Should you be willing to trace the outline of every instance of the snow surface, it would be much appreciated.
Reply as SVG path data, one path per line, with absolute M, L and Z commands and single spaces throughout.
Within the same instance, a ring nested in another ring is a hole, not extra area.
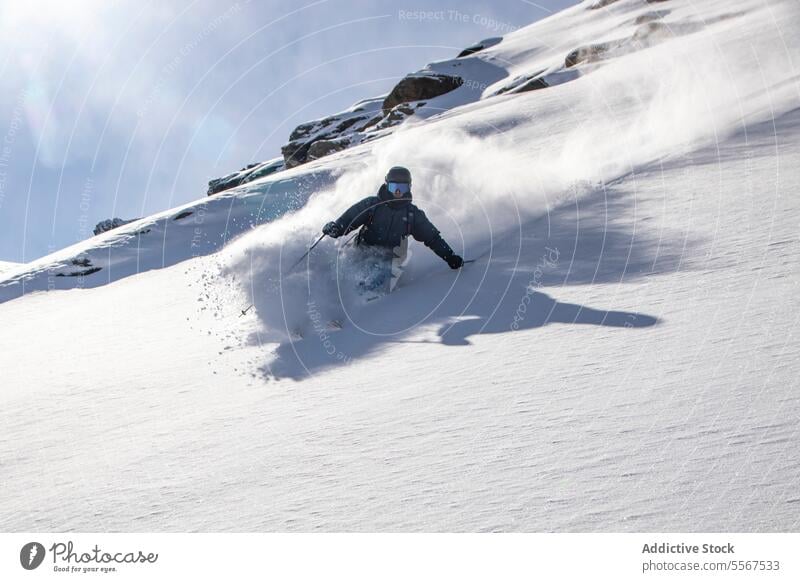
M 1 455 L 3 469 L 0 528 L 5 531 L 797 531 L 799 517 L 798 256 L 800 105 L 796 59 L 800 42 L 797 2 L 778 1 L 646 3 L 622 0 L 597 11 L 583 3 L 510 35 L 470 58 L 497 66 L 475 99 L 441 96 L 442 114 L 407 122 L 391 134 L 324 159 L 122 227 L 13 271 L 0 285 Z M 326 239 L 295 272 L 286 270 L 318 235 L 320 225 L 376 188 L 386 167 L 401 163 L 413 169 L 416 201 L 460 253 L 479 260 L 456 273 L 417 243 L 401 288 L 378 302 L 364 304 L 351 290 L 351 248 Z M 660 9 L 675 35 L 566 71 L 563 57 L 578 46 L 633 37 L 636 16 Z M 544 90 L 491 97 L 510 80 L 542 71 L 565 81 Z M 82 269 L 76 258 L 102 268 L 91 275 L 65 276 Z M 321 322 L 343 317 L 345 329 L 331 333 Z M 306 339 L 290 342 L 289 332 L 300 328 Z
M 13 269 L 16 269 L 20 267 L 19 263 L 10 262 L 6 261 L 0 261 L 0 273 L 8 272 Z

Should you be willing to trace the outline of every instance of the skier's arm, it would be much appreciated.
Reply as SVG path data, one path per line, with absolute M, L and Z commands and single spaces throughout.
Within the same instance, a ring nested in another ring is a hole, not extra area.
M 443 238 L 437 228 L 432 224 L 423 211 L 416 209 L 412 227 L 412 235 L 415 239 L 424 244 L 445 261 L 453 268 L 459 268 L 463 263 L 461 257 L 455 254 L 453 250 Z
M 372 196 L 362 200 L 352 206 L 337 219 L 328 225 L 326 225 L 326 229 L 333 223 L 338 236 L 346 234 L 362 226 L 367 219 L 370 210 L 376 206 L 379 202 L 378 197 Z

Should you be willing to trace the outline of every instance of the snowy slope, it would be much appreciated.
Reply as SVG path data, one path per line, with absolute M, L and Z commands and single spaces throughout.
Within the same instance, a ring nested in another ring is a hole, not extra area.
M 0 274 L 6 272 L 19 268 L 21 266 L 17 263 L 5 261 L 0 261 Z
M 389 135 L 209 199 L 122 227 L 25 267 L 1 286 L 0 361 L 3 376 L 0 457 L 5 460 L 0 530 L 148 530 L 792 531 L 800 521 L 798 443 L 797 310 L 800 123 L 796 58 L 800 35 L 796 2 L 666 2 L 654 4 L 621 0 L 596 10 L 586 2 L 508 36 L 472 57 L 503 69 L 478 79 L 480 96 L 443 95 L 440 114 L 410 119 Z M 415 174 L 415 197 L 451 243 L 477 262 L 456 273 L 418 244 L 402 286 L 388 298 L 365 306 L 351 291 L 351 248 L 325 241 L 297 271 L 285 273 L 326 220 L 375 189 L 387 166 L 407 164 Z M 659 9 L 672 34 L 632 45 L 641 17 Z M 578 47 L 605 43 L 604 58 L 567 67 L 564 58 Z M 332 333 L 315 323 L 344 315 L 345 329 Z M 544 74 L 547 88 L 518 93 L 513 90 Z M 305 340 L 289 342 L 288 330 L 305 328 Z M 256 307 L 243 318 L 238 312 L 253 300 Z

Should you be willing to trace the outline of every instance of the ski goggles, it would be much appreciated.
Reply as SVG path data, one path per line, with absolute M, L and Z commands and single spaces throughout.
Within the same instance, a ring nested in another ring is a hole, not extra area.
M 410 192 L 410 184 L 401 182 L 388 182 L 387 185 L 388 190 L 393 194 L 399 190 L 402 194 L 406 194 Z

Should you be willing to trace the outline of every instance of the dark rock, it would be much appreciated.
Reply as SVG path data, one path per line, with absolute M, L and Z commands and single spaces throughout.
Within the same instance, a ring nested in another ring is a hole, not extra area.
M 639 25 L 660 20 L 664 17 L 670 13 L 666 10 L 662 10 L 660 11 L 652 11 L 638 16 L 634 21 L 634 25 Z
M 296 167 L 309 160 L 309 151 L 313 143 L 320 141 L 332 141 L 345 147 L 354 142 L 348 140 L 346 144 L 342 140 L 363 130 L 381 119 L 380 100 L 373 99 L 361 102 L 344 112 L 299 125 L 290 135 L 290 141 L 281 148 L 281 152 L 286 168 Z M 335 146 L 324 144 L 317 147 L 313 155 Z
M 549 87 L 549 85 L 544 78 L 534 78 L 524 83 L 512 91 L 514 94 L 536 90 L 545 88 Z
M 58 273 L 54 276 L 59 277 L 71 277 L 86 276 L 98 272 L 103 269 L 100 267 L 94 267 L 83 271 L 74 271 L 67 273 Z
M 238 185 L 238 180 L 241 174 L 240 172 L 234 172 L 220 178 L 212 179 L 208 183 L 207 195 L 212 195 Z
M 189 210 L 185 210 L 174 216 L 172 220 L 177 221 L 192 215 L 194 212 Z
M 293 168 L 313 159 L 318 158 L 380 136 L 375 131 L 401 123 L 427 100 L 447 93 L 463 85 L 463 79 L 458 76 L 425 70 L 407 76 L 400 80 L 386 97 L 370 99 L 358 103 L 344 112 L 298 125 L 291 133 L 289 141 L 280 148 L 285 168 Z M 497 37 L 480 42 L 483 48 L 500 42 L 503 38 Z M 452 67 L 462 66 L 463 62 L 452 60 Z
M 281 153 L 284 158 L 284 161 L 287 168 L 292 168 L 298 166 L 307 161 L 307 153 L 310 146 L 310 143 L 298 140 L 299 141 L 292 141 L 281 147 Z
M 614 58 L 645 49 L 679 36 L 694 34 L 702 30 L 711 23 L 739 16 L 740 12 L 721 15 L 701 21 L 683 21 L 668 24 L 662 21 L 663 17 L 669 14 L 670 10 L 659 10 L 644 13 L 640 15 L 633 21 L 637 26 L 632 36 L 595 44 L 579 47 L 568 54 L 565 59 L 565 65 L 567 69 L 584 62 L 592 62 L 604 59 Z M 668 0 L 645 0 L 649 3 L 663 2 Z
M 283 170 L 285 166 L 282 160 L 271 160 L 267 162 L 262 163 L 242 177 L 237 185 L 241 185 L 264 177 Z
M 485 39 L 466 48 L 459 53 L 456 58 L 460 58 L 468 56 L 500 43 L 502 41 L 502 37 L 494 37 Z
M 589 45 L 578 48 L 569 53 L 565 59 L 565 67 L 569 68 L 583 62 L 592 62 L 601 59 L 609 51 L 611 47 L 609 43 L 599 43 L 597 44 Z
M 633 43 L 639 48 L 644 48 L 675 36 L 675 33 L 669 25 L 659 21 L 645 23 L 639 26 L 636 30 L 632 38 Z
M 291 133 L 289 137 L 290 142 L 295 141 L 302 140 L 309 137 L 313 133 L 315 133 L 330 126 L 334 121 L 332 117 L 322 119 L 302 124 L 296 127 Z
M 602 8 L 617 2 L 619 0 L 597 0 L 592 4 L 588 8 L 593 10 Z M 666 0 L 645 0 L 646 3 L 658 3 L 668 1 Z
M 285 168 L 283 160 L 278 159 L 274 159 L 264 162 L 250 164 L 238 171 L 216 179 L 209 181 L 208 186 L 207 195 L 211 195 L 255 180 L 279 171 Z
M 479 44 L 470 46 L 464 49 L 458 54 L 456 58 L 460 58 L 468 56 L 480 51 L 484 49 L 485 47 Z
M 349 144 L 349 140 L 345 139 L 341 139 L 337 140 L 317 140 L 312 142 L 307 152 L 307 160 L 309 161 L 321 158 L 330 154 L 347 148 Z
M 543 74 L 546 70 L 544 69 L 531 73 L 517 76 L 503 86 L 492 94 L 494 96 L 502 95 L 508 93 L 515 93 L 517 89 Z
M 119 227 L 132 222 L 139 219 L 132 219 L 126 220 L 119 218 L 113 218 L 111 219 L 107 219 L 100 222 L 96 225 L 93 231 L 94 235 L 98 235 L 102 233 Z
M 376 130 L 380 130 L 395 126 L 401 123 L 414 114 L 415 110 L 424 106 L 426 102 L 423 101 L 415 103 L 402 103 L 396 106 L 374 126 Z
M 392 90 L 383 102 L 382 108 L 384 116 L 389 114 L 392 109 L 399 104 L 434 98 L 449 92 L 461 86 L 464 82 L 461 77 L 434 73 L 416 73 L 403 78 Z

